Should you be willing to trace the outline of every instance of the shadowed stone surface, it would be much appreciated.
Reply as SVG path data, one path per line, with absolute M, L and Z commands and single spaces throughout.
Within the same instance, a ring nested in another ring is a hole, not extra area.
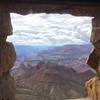
M 22 3 L 26 2 L 30 3 L 31 2 L 48 2 L 46 3 L 50 2 L 48 3 L 53 2 L 61 2 L 59 3 L 63 2 L 66 3 L 67 2 L 76 3 L 80 2 L 78 3 L 90 3 L 88 4 L 96 3 L 100 3 L 98 0 L 40 0 L 42 1 L 38 0 L 7 0 L 9 1 L 4 0 L 0 2 L 6 2 L 4 1 L 9 2 L 17 2 L 15 3 L 19 2 Z
M 93 42 L 94 47 L 99 48 L 100 48 L 100 16 L 97 17 L 92 20 L 92 28 L 91 39 L 92 44 Z
M 12 33 L 12 28 L 10 16 L 9 12 L 5 11 L 4 9 L 0 7 L 0 36 L 1 34 L 5 35 L 3 34 L 7 35 L 11 35 Z
M 3 43 L 3 44 L 0 48 L 0 75 L 1 75 L 5 72 L 6 72 L 12 68 L 14 63 L 16 59 L 16 55 L 14 47 L 12 43 L 8 43 L 7 42 Z
M 100 100 L 100 17 L 99 16 L 95 18 L 94 18 L 92 22 L 92 27 L 93 25 L 92 29 L 93 28 L 92 30 L 91 41 L 94 47 L 94 48 L 91 53 L 87 62 L 90 66 L 96 70 L 97 74 L 97 75 L 98 76 L 94 77 L 88 81 L 86 83 L 86 88 L 87 96 L 92 98 L 94 100 Z
M 100 54 L 99 56 L 100 52 L 100 49 L 94 48 L 93 49 L 91 53 L 90 52 L 89 58 L 87 62 L 87 64 L 91 66 L 91 67 L 97 71 L 98 70 L 98 66 L 100 59 Z
M 0 76 L 0 100 L 15 100 L 15 91 L 14 78 L 10 76 L 9 72 L 6 73 L 2 76 Z
M 0 100 L 15 100 L 15 90 L 14 81 L 13 77 L 10 76 L 9 71 L 13 66 L 14 62 L 16 59 L 16 55 L 14 47 L 12 43 L 10 43 L 6 42 L 7 35 L 11 35 L 12 33 L 12 29 L 10 15 L 7 11 L 6 12 L 4 8 L 3 10 L 1 6 L 0 8 Z
M 93 19 L 92 22 L 92 28 L 91 41 L 94 47 L 91 53 L 87 62 L 87 64 L 88 64 L 98 72 L 96 73 L 100 73 L 98 70 L 99 65 L 100 61 L 100 18 L 98 17 L 97 17 Z

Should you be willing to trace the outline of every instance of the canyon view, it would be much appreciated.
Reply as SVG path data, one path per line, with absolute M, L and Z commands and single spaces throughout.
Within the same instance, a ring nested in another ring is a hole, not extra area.
M 86 96 L 84 87 L 85 83 L 85 82 L 95 75 L 95 71 L 86 64 L 86 61 L 91 51 L 92 46 L 91 45 L 89 40 L 91 31 L 91 19 L 93 18 L 87 17 L 76 17 L 71 15 L 65 14 L 59 15 L 61 14 L 47 14 L 43 13 L 43 14 L 32 14 L 25 16 L 23 16 L 15 14 L 11 14 L 14 35 L 10 37 L 9 36 L 7 41 L 10 41 L 14 43 L 15 48 L 17 56 L 16 61 L 13 68 L 11 70 L 11 75 L 15 77 L 16 85 L 16 96 L 17 100 L 65 100 L 69 99 L 82 98 Z

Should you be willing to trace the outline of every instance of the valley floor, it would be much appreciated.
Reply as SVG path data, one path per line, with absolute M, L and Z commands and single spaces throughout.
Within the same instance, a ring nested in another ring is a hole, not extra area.
M 38 100 L 34 97 L 36 96 L 33 96 L 32 90 L 24 88 L 19 88 L 19 86 L 16 90 L 16 100 Z M 93 100 L 89 98 L 81 98 L 79 99 L 64 99 L 67 100 Z M 39 99 L 41 100 L 41 98 Z M 45 98 L 44 100 L 46 100 Z M 36 99 L 33 99 L 34 98 Z

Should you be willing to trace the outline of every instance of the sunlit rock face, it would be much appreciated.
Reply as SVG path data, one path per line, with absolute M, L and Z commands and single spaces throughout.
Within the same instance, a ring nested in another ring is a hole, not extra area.
M 95 77 L 91 79 L 88 81 L 87 81 L 85 86 L 86 88 L 86 92 L 89 98 L 90 96 L 92 99 L 93 100 L 100 100 L 100 81 L 98 77 Z

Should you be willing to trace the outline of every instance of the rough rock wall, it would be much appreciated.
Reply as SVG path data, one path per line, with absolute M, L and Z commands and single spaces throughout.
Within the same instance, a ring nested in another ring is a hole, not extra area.
M 96 70 L 97 74 L 97 75 L 98 76 L 94 77 L 88 81 L 87 81 L 85 86 L 86 90 L 87 96 L 92 97 L 92 100 L 100 100 L 100 16 L 99 15 L 92 20 L 92 25 L 93 27 L 92 28 L 91 41 L 93 45 L 94 46 L 92 51 L 87 62 L 92 68 Z
M 95 18 L 92 20 L 92 30 L 91 37 L 90 41 L 91 41 L 94 47 L 91 53 L 87 62 L 89 65 L 97 71 L 98 71 L 100 59 L 100 32 L 99 34 L 100 30 L 100 17 L 99 16 Z
M 92 100 L 100 100 L 100 81 L 98 77 L 93 77 L 93 78 L 88 81 L 87 81 L 85 86 L 86 88 L 86 92 L 87 96 L 92 98 Z
M 13 67 L 14 62 L 16 58 L 16 55 L 14 47 L 12 43 L 10 43 L 6 42 L 6 40 L 7 36 L 12 34 L 12 28 L 10 19 L 10 15 L 9 12 L 5 11 L 4 9 L 0 9 L 0 100 L 15 100 L 15 90 L 14 79 L 10 74 L 9 70 Z

